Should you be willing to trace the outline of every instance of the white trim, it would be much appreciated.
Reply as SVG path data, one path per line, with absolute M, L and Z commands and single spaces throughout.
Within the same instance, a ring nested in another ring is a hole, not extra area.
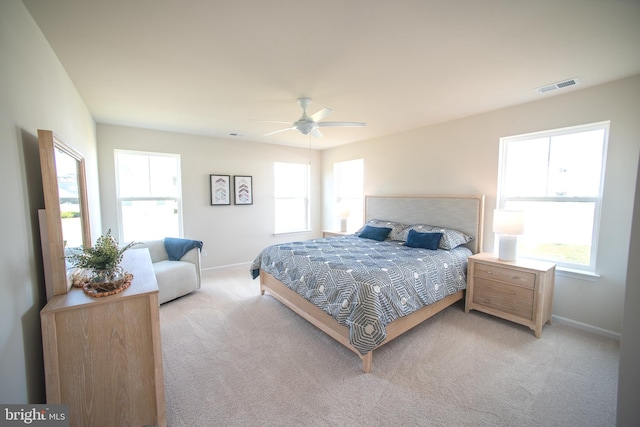
M 251 266 L 252 262 L 242 262 L 240 263 L 236 263 L 227 265 L 210 267 L 205 268 L 201 268 L 201 271 L 218 270 L 243 266 Z M 246 275 L 250 276 L 250 272 L 248 270 Z
M 535 132 L 510 136 L 504 137 L 499 139 L 509 139 L 510 141 L 525 140 L 565 134 L 569 134 L 586 131 L 595 130 L 610 126 L 610 120 L 606 120 L 604 121 L 596 122 L 583 125 L 578 125 Z
M 277 229 L 278 221 L 278 211 L 276 207 L 278 200 L 304 200 L 305 227 L 309 228 L 311 223 L 311 212 L 310 194 L 311 167 L 310 163 L 280 162 L 274 162 L 273 166 L 274 176 L 274 235 L 295 232 L 304 232 L 304 230 L 294 230 L 286 228 L 281 229 Z M 305 168 L 306 176 L 304 177 L 306 186 L 304 194 L 281 195 L 282 190 L 278 188 L 277 179 L 279 165 L 294 166 L 300 166 Z
M 558 276 L 569 277 L 582 280 L 593 282 L 599 281 L 601 276 L 595 272 L 584 270 L 574 269 L 562 266 L 556 266 L 556 273 Z
M 122 213 L 122 201 L 153 201 L 158 200 L 175 201 L 177 206 L 178 220 L 178 237 L 183 237 L 184 233 L 183 220 L 182 188 L 181 169 L 181 155 L 176 153 L 172 153 L 132 150 L 114 149 L 114 158 L 115 178 L 116 196 L 118 231 L 118 236 L 120 241 L 124 241 L 124 229 Z M 165 157 L 174 159 L 176 163 L 176 180 L 177 194 L 174 196 L 149 196 L 139 197 L 133 196 L 121 197 L 120 192 L 119 161 L 120 154 L 125 155 L 135 155 L 146 156 L 148 160 L 151 157 Z
M 552 315 L 552 321 L 563 324 L 585 331 L 608 337 L 619 341 L 621 337 L 621 334 L 616 332 L 590 325 L 570 319 L 555 315 Z
M 275 232 L 272 234 L 275 236 L 279 236 L 289 234 L 291 234 L 308 233 L 313 231 L 310 229 L 306 229 L 304 230 L 285 231 Z
M 499 138 L 499 149 L 498 182 L 496 202 L 496 209 L 505 209 L 507 201 L 522 202 L 535 202 L 539 201 L 558 202 L 581 202 L 594 204 L 593 221 L 591 233 L 590 254 L 589 263 L 584 270 L 571 268 L 576 265 L 558 260 L 544 259 L 548 261 L 555 262 L 559 268 L 563 268 L 567 273 L 561 275 L 588 280 L 596 280 L 600 277 L 595 272 L 600 231 L 600 224 L 604 190 L 605 171 L 610 125 L 610 121 L 599 122 L 556 129 L 504 137 Z M 601 168 L 599 188 L 599 193 L 597 197 L 584 197 L 524 196 L 505 196 L 503 192 L 505 183 L 505 173 L 507 147 L 510 143 L 541 138 L 550 138 L 556 136 L 593 131 L 596 130 L 604 130 L 601 158 Z M 494 243 L 498 241 L 496 236 Z

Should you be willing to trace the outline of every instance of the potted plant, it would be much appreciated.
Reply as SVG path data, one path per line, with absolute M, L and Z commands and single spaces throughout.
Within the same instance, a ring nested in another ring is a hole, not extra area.
M 66 257 L 75 267 L 88 270 L 92 273 L 90 280 L 92 284 L 107 287 L 111 284 L 115 285 L 124 278 L 124 272 L 120 264 L 122 260 L 124 252 L 138 243 L 132 242 L 124 246 L 120 247 L 116 239 L 112 237 L 110 228 L 107 233 L 99 237 L 93 247 L 85 248 L 79 253 L 73 253 Z

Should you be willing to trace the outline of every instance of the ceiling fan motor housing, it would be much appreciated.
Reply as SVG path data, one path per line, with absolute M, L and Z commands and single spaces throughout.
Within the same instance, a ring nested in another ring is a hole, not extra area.
M 263 136 L 267 136 L 290 130 L 296 130 L 305 136 L 310 134 L 315 137 L 323 137 L 319 129 L 321 127 L 360 127 L 365 126 L 365 123 L 357 122 L 328 122 L 320 121 L 333 112 L 334 111 L 328 108 L 324 108 L 315 113 L 310 116 L 307 114 L 307 110 L 311 102 L 311 98 L 304 97 L 302 98 L 298 98 L 298 102 L 303 111 L 302 115 L 297 121 L 293 122 L 291 127 L 274 131 L 266 134 Z
M 300 132 L 305 135 L 309 134 L 310 133 L 318 127 L 317 123 L 310 119 L 305 117 L 302 118 L 293 123 L 293 127 L 294 127 Z

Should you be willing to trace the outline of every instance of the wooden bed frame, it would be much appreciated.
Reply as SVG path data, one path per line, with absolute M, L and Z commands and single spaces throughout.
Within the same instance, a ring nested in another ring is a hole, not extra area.
M 427 195 L 425 196 L 365 196 L 365 222 L 374 219 L 383 219 L 408 224 L 427 224 L 456 229 L 475 238 L 467 245 L 474 254 L 482 250 L 484 203 L 484 195 Z M 266 290 L 275 298 L 353 352 L 361 358 L 363 372 L 368 373 L 372 370 L 373 350 L 363 355 L 349 343 L 349 328 L 340 324 L 332 317 L 290 289 L 271 275 L 260 270 L 260 291 L 263 296 Z M 378 348 L 463 298 L 465 291 L 460 291 L 408 315 L 397 319 L 386 326 L 387 338 L 374 349 Z

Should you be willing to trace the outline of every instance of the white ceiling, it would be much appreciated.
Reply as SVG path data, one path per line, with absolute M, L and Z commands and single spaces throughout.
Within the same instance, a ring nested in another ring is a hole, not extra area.
M 323 128 L 324 138 L 312 139 L 312 147 L 320 149 L 394 133 L 548 97 L 640 73 L 640 1 L 634 0 L 277 0 L 24 0 L 97 122 L 229 138 L 230 133 L 239 133 L 238 139 L 308 147 L 310 139 L 292 130 L 265 137 L 261 135 L 287 126 L 257 120 L 296 121 L 302 113 L 295 99 L 302 96 L 313 97 L 310 114 L 326 106 L 335 110 L 325 121 L 366 121 L 365 128 Z M 581 80 L 579 86 L 541 95 L 534 88 L 576 76 Z

